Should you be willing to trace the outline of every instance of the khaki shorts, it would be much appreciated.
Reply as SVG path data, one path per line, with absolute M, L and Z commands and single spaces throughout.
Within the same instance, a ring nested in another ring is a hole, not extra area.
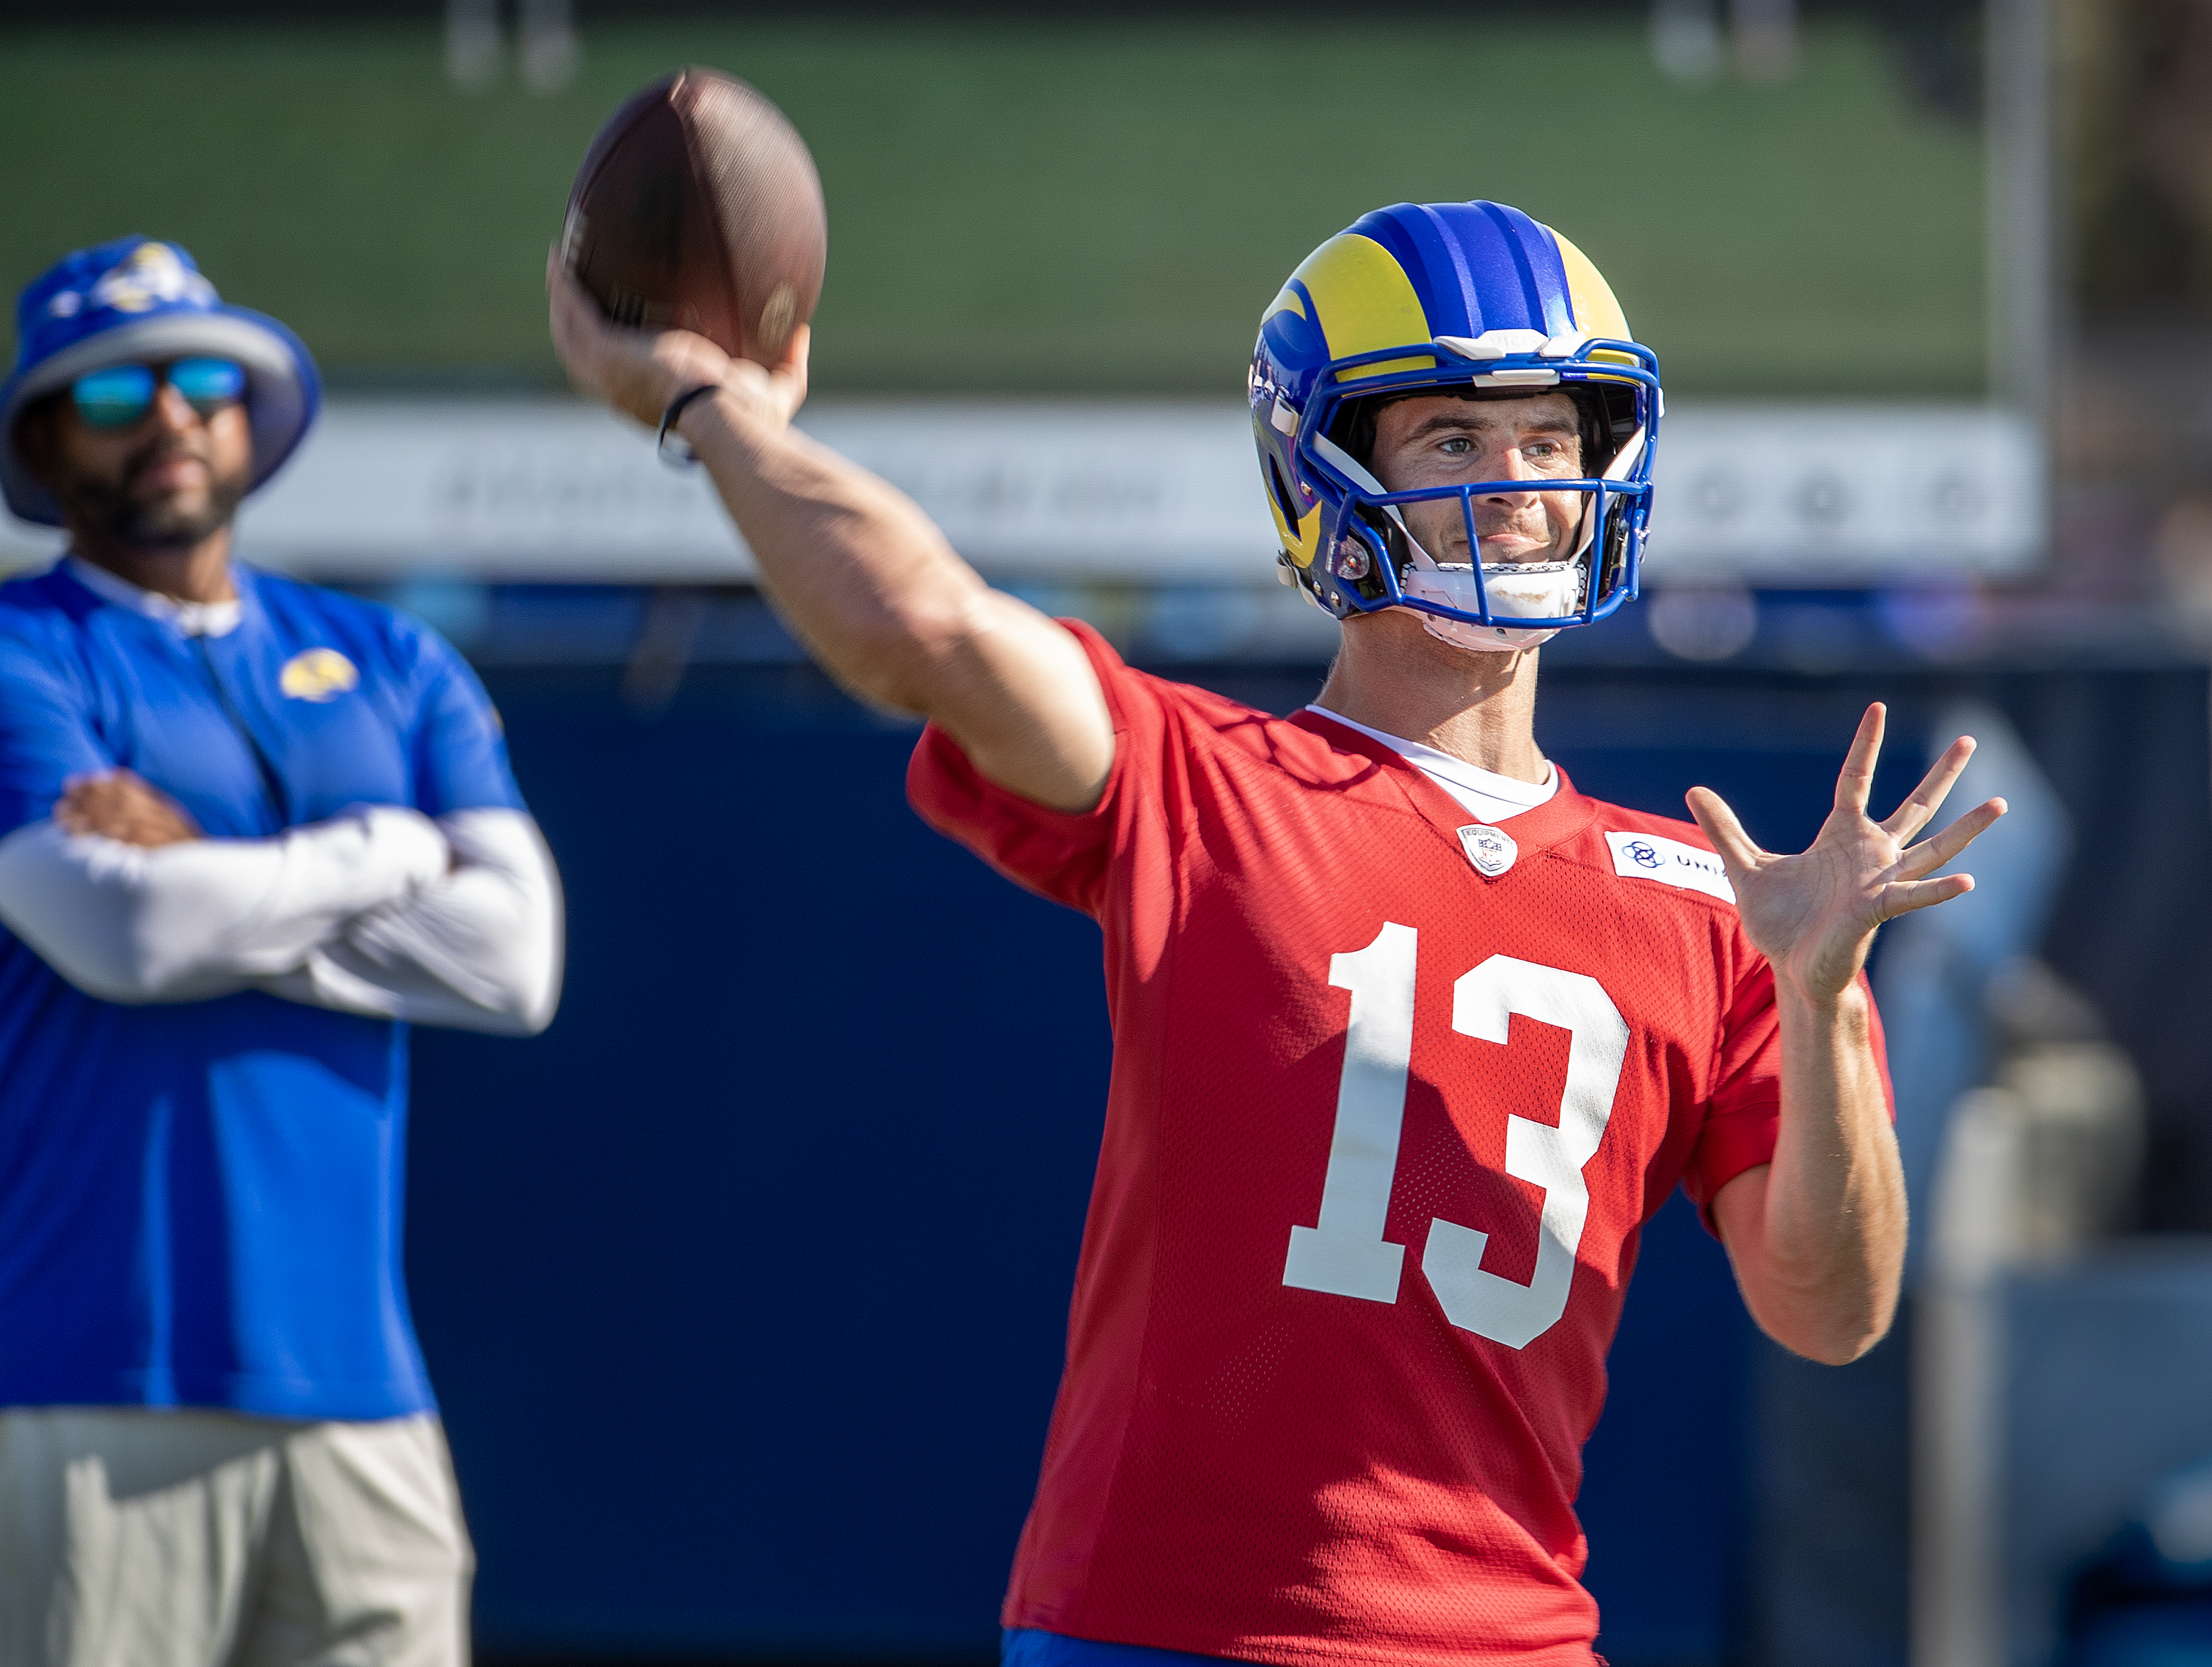
M 59 1407 L 0 1410 L 0 1667 L 466 1667 L 472 1554 L 441 1426 L 431 1415 L 366 1423 L 300 1423 L 209 1411 Z

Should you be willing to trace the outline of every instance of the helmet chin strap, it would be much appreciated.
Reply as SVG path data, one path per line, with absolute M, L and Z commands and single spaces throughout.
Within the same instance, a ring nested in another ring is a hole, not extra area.
M 1626 478 L 1640 458 L 1645 445 L 1647 429 L 1640 424 L 1623 444 L 1598 478 L 1607 482 L 1617 482 Z M 1579 560 L 1589 549 L 1596 533 L 1595 495 L 1591 499 L 1584 507 L 1581 537 L 1571 559 Z
M 1577 600 L 1567 593 L 1581 587 L 1577 569 L 1597 535 L 1595 494 L 1583 508 L 1578 541 L 1571 555 L 1561 562 L 1534 563 L 1482 563 L 1483 589 L 1526 591 L 1525 604 L 1555 617 L 1571 611 Z M 1414 573 L 1435 578 L 1412 578 L 1406 587 L 1413 596 L 1462 609 L 1480 609 L 1483 591 L 1476 587 L 1472 562 L 1463 569 L 1440 567 L 1412 533 L 1395 504 L 1380 506 L 1405 535 Z M 1559 628 L 1512 628 L 1445 618 L 1415 609 L 1430 635 L 1466 651 L 1482 653 L 1511 653 L 1535 648 L 1556 635 Z M 1353 481 L 1382 497 L 1389 491 L 1371 472 L 1325 435 L 1314 436 L 1313 448 Z M 1599 478 L 1610 482 L 1626 478 L 1642 454 L 1647 433 L 1641 425 L 1628 438 Z

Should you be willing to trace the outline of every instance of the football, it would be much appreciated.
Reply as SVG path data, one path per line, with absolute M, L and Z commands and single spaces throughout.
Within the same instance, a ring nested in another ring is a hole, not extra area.
M 826 259 L 826 217 L 818 174 L 799 133 L 769 100 L 742 81 L 713 70 L 688 66 L 647 86 L 629 99 L 599 130 L 577 173 L 568 204 L 561 245 L 562 262 L 617 322 L 647 329 L 683 328 L 706 336 L 732 354 L 771 365 L 780 361 L 797 326 L 809 321 L 819 295 Z

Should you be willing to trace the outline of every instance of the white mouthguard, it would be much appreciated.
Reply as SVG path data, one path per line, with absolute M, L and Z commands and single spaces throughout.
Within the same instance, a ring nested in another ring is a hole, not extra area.
M 1582 575 L 1577 561 L 1540 563 L 1485 563 L 1481 580 L 1492 613 L 1523 618 L 1559 618 L 1574 613 L 1581 605 Z M 1515 652 L 1539 646 L 1557 634 L 1558 628 L 1518 629 L 1443 618 L 1423 612 L 1423 624 L 1431 635 L 1455 646 L 1479 652 Z M 1403 575 L 1402 587 L 1407 596 L 1478 613 L 1483 602 L 1470 565 L 1425 566 L 1417 556 L 1415 567 Z

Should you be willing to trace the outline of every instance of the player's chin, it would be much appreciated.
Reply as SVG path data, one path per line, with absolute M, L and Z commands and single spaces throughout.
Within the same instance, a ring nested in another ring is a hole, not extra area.
M 153 545 L 193 545 L 216 533 L 228 524 L 243 494 L 242 483 L 234 487 L 201 485 L 149 495 L 134 502 L 131 531 L 135 542 Z

